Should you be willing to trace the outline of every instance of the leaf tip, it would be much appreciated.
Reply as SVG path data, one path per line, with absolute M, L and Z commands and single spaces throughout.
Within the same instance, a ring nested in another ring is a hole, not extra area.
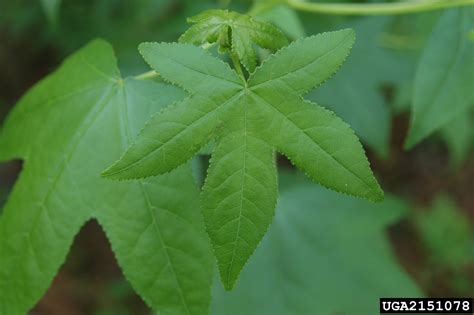
M 408 151 L 412 149 L 419 143 L 421 139 L 414 134 L 411 129 L 408 135 L 408 136 L 405 141 L 403 146 L 404 150 Z
M 385 197 L 383 190 L 378 186 L 376 190 L 375 189 L 370 197 L 370 200 L 376 203 L 380 203 L 384 201 Z
M 117 170 L 115 169 L 116 163 L 114 163 L 114 164 L 107 168 L 103 171 L 100 173 L 101 177 L 108 179 L 119 179 L 115 177 L 118 175 L 117 174 Z
M 129 176 L 129 174 L 125 171 L 127 170 L 127 166 L 124 167 L 123 162 L 122 164 L 120 159 L 110 166 L 103 171 L 101 173 L 101 177 L 107 179 L 119 181 L 121 180 L 125 180 L 134 179 L 134 178 Z
M 235 285 L 236 281 L 234 280 L 229 280 L 227 281 L 222 281 L 224 288 L 227 292 L 228 292 L 232 291 Z
M 353 28 L 346 28 L 338 31 L 334 31 L 335 33 L 338 32 L 342 33 L 347 36 L 348 40 L 352 43 L 351 46 L 355 43 L 356 37 L 357 37 L 356 32 Z
M 149 42 L 143 42 L 138 45 L 138 49 L 139 53 L 143 56 L 143 55 L 147 49 L 152 47 L 153 46 L 158 44 L 159 43 Z

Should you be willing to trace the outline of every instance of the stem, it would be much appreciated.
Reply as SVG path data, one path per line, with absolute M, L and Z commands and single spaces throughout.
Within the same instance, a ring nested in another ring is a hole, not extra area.
M 416 13 L 428 11 L 437 10 L 453 7 L 468 6 L 474 5 L 474 0 L 419 0 L 391 3 L 317 3 L 305 2 L 305 0 L 286 0 L 288 5 L 293 8 L 299 10 L 324 14 L 345 15 L 390 15 Z
M 146 80 L 153 79 L 160 76 L 161 75 L 157 72 L 153 70 L 146 72 L 136 76 L 134 76 L 135 81 L 136 80 Z
M 136 80 L 148 80 L 156 78 L 160 76 L 160 74 L 154 70 L 152 70 L 135 76 L 133 78 Z M 211 48 L 216 44 L 214 43 L 206 43 L 200 46 L 200 47 L 206 50 Z
M 231 52 L 229 52 L 229 54 L 233 63 L 235 69 L 241 78 L 245 81 L 245 76 L 240 64 L 240 60 L 236 54 Z

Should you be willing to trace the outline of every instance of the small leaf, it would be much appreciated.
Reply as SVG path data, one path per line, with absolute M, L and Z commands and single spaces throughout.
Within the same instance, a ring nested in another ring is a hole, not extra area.
M 124 80 L 120 76 L 112 48 L 106 42 L 99 40 L 91 43 L 66 60 L 59 70 L 40 82 L 25 95 L 9 116 L 0 135 L 0 160 L 24 158 L 24 168 L 0 219 L 0 314 L 26 314 L 44 294 L 64 260 L 76 234 L 84 223 L 93 218 L 97 219 L 104 229 L 126 278 L 149 305 L 163 314 L 201 315 L 206 313 L 210 299 L 210 285 L 212 273 L 211 255 L 201 216 L 197 210 L 198 196 L 189 165 L 184 165 L 172 173 L 161 177 L 133 182 L 121 183 L 104 180 L 99 175 L 100 171 L 128 146 L 147 118 L 165 105 L 185 97 L 184 93 L 177 88 L 149 81 Z
M 270 58 L 245 82 L 232 70 L 218 59 L 206 54 L 200 47 L 184 44 L 143 44 L 139 47 L 146 61 L 166 79 L 194 93 L 187 99 L 166 109 L 152 119 L 122 158 L 104 172 L 105 176 L 117 179 L 133 179 L 166 173 L 190 159 L 212 138 L 217 139 L 201 200 L 208 233 L 211 238 L 223 281 L 227 289 L 232 288 L 241 270 L 263 236 L 271 221 L 276 197 L 275 171 L 273 156 L 275 149 L 285 154 L 301 169 L 307 172 L 311 178 L 332 189 L 376 201 L 383 199 L 383 193 L 373 175 L 358 139 L 350 128 L 332 113 L 302 99 L 301 95 L 323 82 L 341 66 L 354 41 L 354 33 L 350 30 L 342 30 L 300 40 L 281 50 Z
M 463 112 L 474 103 L 474 74 L 474 42 L 469 42 L 466 35 L 474 25 L 474 10 L 469 8 L 447 10 L 441 17 L 432 34 L 419 63 L 415 79 L 412 114 L 409 133 L 405 144 L 406 148 L 411 148 L 428 136 L 445 125 Z
M 225 10 L 209 10 L 187 20 L 195 24 L 179 38 L 180 43 L 190 43 L 198 45 L 217 42 L 221 48 L 230 49 L 239 57 L 242 63 L 251 74 L 254 71 L 256 66 L 256 54 L 253 45 L 254 43 L 260 47 L 275 50 L 287 45 L 288 41 L 283 33 L 271 24 L 266 22 L 254 20 L 251 16 Z M 231 38 L 229 40 L 229 33 Z

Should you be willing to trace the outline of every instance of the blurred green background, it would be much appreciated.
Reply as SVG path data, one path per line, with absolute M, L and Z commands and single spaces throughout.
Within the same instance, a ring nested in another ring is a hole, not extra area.
M 402 149 L 407 130 L 413 80 L 418 59 L 440 12 L 392 17 L 347 17 L 299 13 L 278 5 L 259 8 L 257 17 L 277 24 L 292 38 L 352 26 L 357 32 L 357 42 L 347 62 L 336 76 L 308 97 L 333 110 L 350 123 L 366 146 L 374 170 L 388 196 L 384 203 L 376 205 L 330 192 L 310 183 L 283 158 L 279 158 L 281 196 L 275 222 L 243 274 L 234 292 L 226 293 L 221 289 L 217 279 L 213 290 L 212 315 L 271 314 L 370 314 L 377 309 L 379 296 L 413 295 L 438 296 L 474 296 L 474 159 L 471 151 L 473 138 L 462 144 L 442 132 L 431 137 L 408 153 Z M 138 43 L 145 41 L 174 41 L 187 29 L 186 18 L 208 8 L 229 8 L 245 13 L 255 4 L 250 0 L 42 0 L 0 0 L 0 122 L 23 94 L 36 82 L 53 71 L 65 57 L 94 38 L 101 37 L 111 42 L 115 48 L 123 75 L 134 75 L 148 70 L 137 51 Z M 96 222 L 90 222 L 82 229 L 65 264 L 48 292 L 31 313 L 41 315 L 115 314 L 152 314 L 123 278 L 106 238 Z M 21 169 L 20 161 L 0 165 L 0 209 Z

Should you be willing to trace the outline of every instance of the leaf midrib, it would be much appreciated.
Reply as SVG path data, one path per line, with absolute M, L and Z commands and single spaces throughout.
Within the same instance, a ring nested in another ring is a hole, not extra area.
M 296 72 L 300 71 L 304 68 L 309 67 L 318 62 L 337 49 L 342 45 L 346 43 L 347 37 L 351 37 L 349 32 L 348 35 L 344 36 L 338 44 L 331 49 L 312 61 L 308 63 L 304 64 L 290 72 L 280 74 L 278 77 L 272 77 L 256 84 L 252 82 L 257 76 L 270 59 L 266 62 L 261 65 L 254 74 L 252 74 L 248 81 L 248 84 L 251 90 L 256 90 L 260 86 L 274 83 L 271 81 L 279 81 L 287 75 L 296 73 Z M 273 58 L 274 61 L 277 55 L 276 53 L 269 58 Z M 294 91 L 301 95 L 305 91 L 298 91 Z M 289 87 L 293 90 L 295 89 L 285 83 Z M 297 43 L 299 42 L 294 42 Z
M 181 66 L 192 72 L 198 73 L 206 77 L 212 77 L 210 78 L 221 80 L 230 84 L 233 88 L 240 89 L 244 86 L 242 81 L 238 75 L 230 68 L 228 64 L 222 62 L 224 66 L 226 66 L 235 80 L 235 81 L 228 78 L 222 76 L 218 76 L 198 70 L 199 69 L 192 68 L 187 65 L 176 60 L 172 57 L 162 51 L 160 51 L 159 54 L 163 54 L 168 62 L 177 65 Z M 182 86 L 183 89 L 187 91 L 191 91 L 194 93 L 199 92 L 203 91 L 195 90 L 193 88 L 189 88 L 185 86 Z M 227 90 L 225 89 L 216 89 L 219 90 Z M 151 64 L 149 65 L 155 68 Z M 159 70 L 155 69 L 155 70 L 159 72 Z
M 274 110 L 278 113 L 293 125 L 296 129 L 300 131 L 313 143 L 323 152 L 344 169 L 355 177 L 360 182 L 369 189 L 369 192 L 375 192 L 371 186 L 369 182 L 368 184 L 364 179 L 362 179 L 350 169 L 343 164 L 337 159 L 329 153 L 310 137 L 306 130 L 302 129 L 283 113 L 279 109 L 275 107 L 268 101 L 260 95 L 255 91 L 251 91 L 250 93 L 263 101 L 266 105 Z M 305 100 L 301 99 L 301 102 L 305 102 Z M 312 104 L 316 106 L 318 105 Z
M 237 98 L 244 92 L 241 91 L 232 95 L 225 101 L 218 105 L 213 109 L 197 119 L 190 124 L 174 135 L 169 139 L 153 150 L 142 156 L 140 158 L 124 167 L 114 172 L 107 172 L 107 176 L 113 176 L 125 172 L 134 167 L 138 164 L 150 158 L 152 154 L 163 148 L 168 145 L 178 137 L 185 132 L 188 132 L 188 129 L 193 126 L 199 125 L 199 123 L 210 115 L 214 115 L 218 111 L 228 104 L 232 102 L 236 98 Z
M 229 285 L 231 282 L 231 273 L 233 269 L 233 266 L 236 254 L 237 246 L 238 241 L 241 227 L 243 206 L 244 194 L 244 188 L 246 180 L 246 172 L 247 164 L 246 166 L 247 154 L 247 116 L 248 100 L 244 101 L 245 105 L 244 110 L 244 131 L 243 129 L 244 137 L 244 150 L 243 148 L 244 156 L 243 161 L 242 176 L 240 192 L 240 200 L 238 221 L 238 225 L 235 239 L 233 243 L 233 250 L 229 267 L 226 284 Z
M 168 266 L 170 266 L 182 303 L 184 305 L 187 314 L 191 315 L 191 313 L 186 299 L 183 292 L 182 285 L 178 277 L 173 263 L 172 262 L 168 249 L 169 248 L 166 244 L 160 229 L 158 225 L 158 221 L 154 212 L 153 209 L 154 208 L 151 202 L 148 194 L 144 186 L 144 182 L 141 178 L 138 182 L 141 192 L 145 199 L 147 206 L 147 210 L 149 214 L 152 219 L 152 225 L 157 235 L 166 258 Z M 120 111 L 122 116 L 122 120 L 124 124 L 124 128 L 126 133 L 125 144 L 125 150 L 132 142 L 132 134 L 130 126 L 130 118 L 128 114 L 128 100 L 126 96 L 126 92 L 125 88 L 122 88 L 123 94 L 123 103 L 125 108 L 120 107 Z
M 455 55 L 451 61 L 448 68 L 448 75 L 443 76 L 442 80 L 440 82 L 432 95 L 431 100 L 423 104 L 432 104 L 436 102 L 442 92 L 445 92 L 445 89 L 441 88 L 453 77 L 454 69 L 462 55 L 464 45 L 463 36 L 457 36 L 458 43 Z M 464 25 L 466 21 L 466 15 L 461 11 L 462 17 L 459 21 L 458 25 L 460 29 L 459 34 L 464 34 Z M 431 108 L 424 106 L 422 111 L 420 112 L 418 116 L 421 117 L 425 116 L 427 111 Z

